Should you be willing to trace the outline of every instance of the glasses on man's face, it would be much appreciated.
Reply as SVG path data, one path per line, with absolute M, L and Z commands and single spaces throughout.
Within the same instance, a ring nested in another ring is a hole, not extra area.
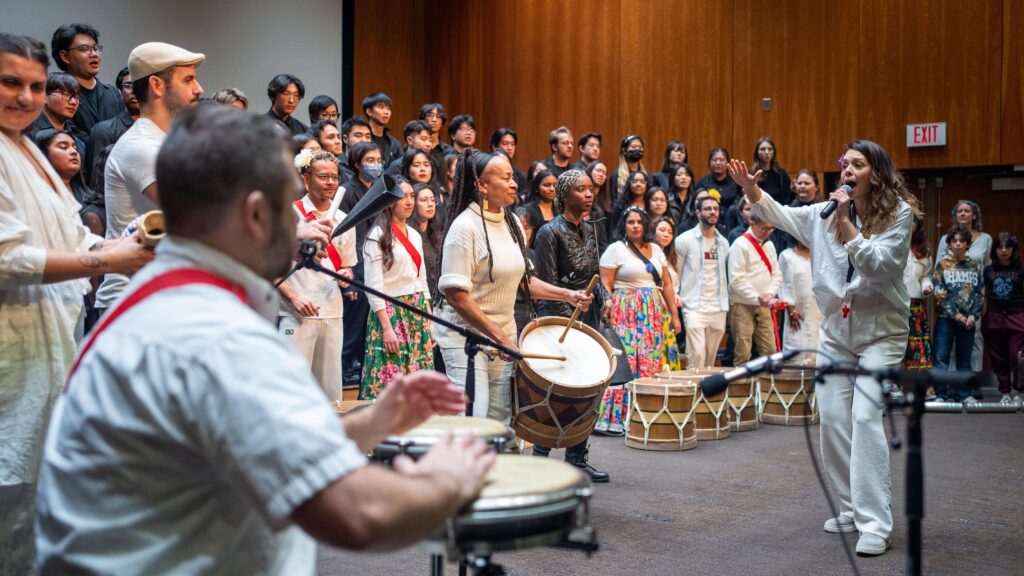
M 121 87 L 124 91 L 131 92 L 133 91 L 133 83 L 131 82 L 125 82 L 121 84 Z
M 470 135 L 474 135 L 477 133 L 476 129 L 467 127 L 460 127 L 457 132 L 458 132 Z
M 320 114 L 320 120 L 338 121 L 339 114 L 335 113 L 328 113 L 324 112 Z
M 441 119 L 441 117 L 440 113 L 436 112 L 431 112 L 427 114 L 426 113 L 425 119 L 428 120 L 437 120 Z
M 339 181 L 339 175 L 335 174 L 322 173 L 318 173 L 314 175 L 318 180 L 323 181 L 335 181 L 335 182 Z
M 80 54 L 87 55 L 94 53 L 97 54 L 102 54 L 103 48 L 105 48 L 101 45 L 80 45 L 82 46 L 73 47 L 69 49 L 79 52 Z
M 70 91 L 57 91 L 62 96 L 64 100 L 69 102 L 73 100 L 80 100 L 80 95 Z

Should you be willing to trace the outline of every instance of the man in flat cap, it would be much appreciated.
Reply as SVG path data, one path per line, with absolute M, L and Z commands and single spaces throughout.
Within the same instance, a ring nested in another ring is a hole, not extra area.
M 148 42 L 135 47 L 129 55 L 128 67 L 133 83 L 133 92 L 140 104 L 140 117 L 115 145 L 108 158 L 105 170 L 105 197 L 107 220 L 106 235 L 108 239 L 120 238 L 126 227 L 142 214 L 159 208 L 155 168 L 157 155 L 169 129 L 172 117 L 179 111 L 197 105 L 204 91 L 197 79 L 197 68 L 205 61 L 205 55 L 161 42 Z M 102 311 L 110 307 L 121 294 L 129 279 L 125 275 L 107 274 L 97 293 L 96 308 Z

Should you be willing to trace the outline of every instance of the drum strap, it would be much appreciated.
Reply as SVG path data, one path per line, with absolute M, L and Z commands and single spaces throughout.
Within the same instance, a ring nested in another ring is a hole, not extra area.
M 247 299 L 244 287 L 203 269 L 193 268 L 180 268 L 163 273 L 151 279 L 129 295 L 103 317 L 81 349 L 72 367 L 68 377 L 68 383 L 82 361 L 102 333 L 116 320 L 123 314 L 133 307 L 154 294 L 168 289 L 195 284 L 203 284 L 219 287 L 232 293 L 245 303 Z

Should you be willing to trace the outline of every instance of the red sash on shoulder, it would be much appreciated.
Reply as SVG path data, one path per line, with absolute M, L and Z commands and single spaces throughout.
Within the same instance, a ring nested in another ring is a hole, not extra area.
M 244 288 L 240 285 L 227 280 L 206 270 L 195 268 L 180 268 L 163 273 L 151 279 L 131 294 L 106 314 L 92 332 L 80 351 L 74 363 L 68 376 L 69 381 L 83 359 L 99 337 L 113 322 L 130 309 L 153 294 L 164 290 L 187 285 L 200 284 L 212 285 L 226 290 L 234 294 L 245 304 L 246 296 Z
M 327 249 L 328 256 L 336 270 L 340 272 L 342 268 L 342 260 L 338 252 L 333 243 L 329 243 Z M 301 199 L 294 202 L 294 205 L 299 212 L 307 222 L 311 222 L 317 219 L 316 214 L 312 212 L 307 212 L 304 208 L 302 200 Z
M 743 236 L 752 243 L 759 255 L 762 261 L 766 266 L 771 276 L 773 273 L 773 268 L 762 247 L 760 243 L 749 232 L 745 232 Z
M 404 247 L 411 257 L 415 265 L 418 273 L 422 262 L 422 258 L 420 254 L 416 249 L 407 236 L 396 224 L 392 223 L 392 230 L 394 235 Z

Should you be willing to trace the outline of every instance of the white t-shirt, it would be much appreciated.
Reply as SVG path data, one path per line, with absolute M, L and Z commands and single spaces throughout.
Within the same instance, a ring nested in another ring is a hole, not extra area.
M 406 227 L 409 241 L 420 256 L 420 266 L 416 266 L 412 257 L 396 236 L 393 240 L 392 249 L 394 260 L 390 269 L 385 269 L 383 260 L 384 256 L 377 243 L 383 231 L 376 225 L 368 235 L 363 249 L 365 282 L 368 286 L 376 288 L 393 297 L 422 293 L 429 293 L 426 275 L 426 262 L 424 261 L 422 239 L 419 233 L 411 226 Z M 375 312 L 385 308 L 385 300 L 367 293 L 368 301 L 372 310 Z
M 303 268 L 297 271 L 286 280 L 285 284 L 319 307 L 319 314 L 314 319 L 343 318 L 343 300 L 338 283 L 332 278 L 320 272 Z M 350 268 L 358 262 L 355 232 L 354 228 L 333 239 L 332 243 L 340 256 L 343 268 Z M 290 303 L 281 298 L 280 316 L 292 318 L 306 319 L 296 314 Z M 317 211 L 307 195 L 301 199 L 305 211 L 316 213 L 319 219 L 327 214 Z M 338 210 L 335 214 L 331 224 L 335 227 L 345 218 L 346 214 Z M 319 264 L 329 269 L 335 269 L 332 261 L 325 257 Z
M 656 287 L 653 276 L 643 261 L 635 255 L 623 241 L 618 241 L 609 245 L 600 259 L 600 268 L 617 270 L 613 289 L 640 288 L 649 288 Z M 660 247 L 651 242 L 652 254 L 649 260 L 662 278 L 662 282 L 671 281 L 663 277 L 666 264 L 666 259 Z
M 134 276 L 126 294 L 162 272 L 184 267 L 205 269 L 244 288 L 247 305 L 229 291 L 209 285 L 190 285 L 155 293 L 121 315 L 95 341 L 59 401 L 47 435 L 38 493 L 37 540 L 40 573 L 152 574 L 315 574 L 316 542 L 290 519 L 296 508 L 340 478 L 366 465 L 368 460 L 351 439 L 301 357 L 271 323 L 277 310 L 276 293 L 269 283 L 238 262 L 200 242 L 168 236 L 158 246 L 156 259 Z
M 709 239 L 701 236 L 701 252 L 702 266 L 701 270 L 702 278 L 700 300 L 700 312 L 719 312 L 719 293 L 720 285 L 718 276 L 719 272 L 719 261 L 720 256 L 718 244 L 715 237 Z
M 106 239 L 119 239 L 127 226 L 141 214 L 158 209 L 157 205 L 142 194 L 143 190 L 156 181 L 156 159 L 166 134 L 148 118 L 140 117 L 117 142 L 109 155 L 104 172 L 105 184 L 104 194 L 107 220 Z M 95 306 L 101 308 L 108 308 L 116 301 L 128 283 L 128 276 L 107 273 L 97 293 Z

